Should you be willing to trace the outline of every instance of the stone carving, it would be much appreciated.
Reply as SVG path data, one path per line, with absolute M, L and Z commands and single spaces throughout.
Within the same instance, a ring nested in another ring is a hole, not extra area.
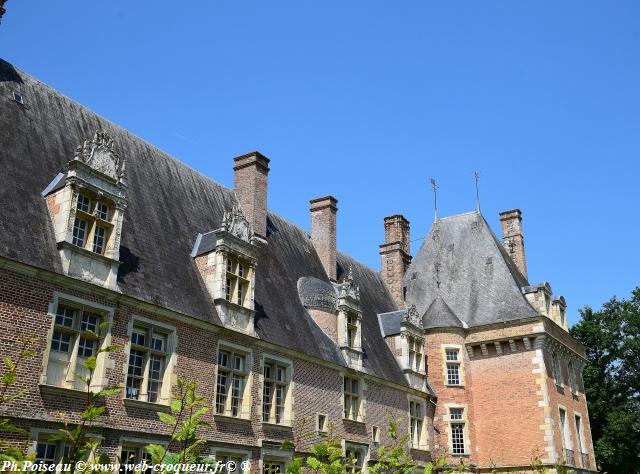
M 239 207 L 236 206 L 230 211 L 225 212 L 223 216 L 222 227 L 223 230 L 247 242 L 250 242 L 253 234 L 250 224 L 243 214 Z
M 76 148 L 74 159 L 81 161 L 96 170 L 116 180 L 122 180 L 125 176 L 125 161 L 114 149 L 114 143 L 110 136 L 103 132 L 96 132 L 91 140 L 85 140 L 84 143 Z
M 421 318 L 417 309 L 416 305 L 412 305 L 407 309 L 404 320 L 409 323 L 416 327 L 420 328 L 422 323 Z
M 360 297 L 359 288 L 358 286 L 354 284 L 352 267 L 350 267 L 348 272 L 341 284 L 338 285 L 338 294 L 339 298 L 350 298 L 359 301 Z

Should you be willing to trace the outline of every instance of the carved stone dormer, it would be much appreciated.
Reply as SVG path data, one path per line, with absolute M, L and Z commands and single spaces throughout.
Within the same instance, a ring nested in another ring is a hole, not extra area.
M 125 159 L 116 152 L 113 141 L 106 133 L 96 132 L 93 137 L 77 147 L 73 158 L 68 164 L 67 170 L 58 174 L 43 192 L 53 224 L 63 270 L 67 275 L 112 289 L 117 289 L 117 271 L 119 264 L 119 251 L 123 217 L 126 205 Z
M 362 323 L 362 312 L 360 304 L 360 294 L 359 287 L 354 283 L 353 272 L 351 267 L 342 282 L 336 285 L 338 297 L 338 344 L 344 356 L 350 367 L 358 370 L 362 370 L 362 345 L 361 341 Z
M 407 380 L 412 387 L 423 391 L 427 389 L 427 380 L 425 362 L 425 347 L 424 330 L 422 326 L 422 318 L 415 305 L 411 305 L 406 311 L 405 315 L 400 324 L 399 344 L 400 350 L 397 358 Z
M 203 235 L 198 235 L 193 253 L 197 267 L 214 302 L 217 312 L 225 326 L 254 336 L 254 302 L 256 258 L 259 242 L 262 240 L 255 236 L 250 224 L 243 214 L 239 207 L 235 207 L 224 213 L 221 228 Z

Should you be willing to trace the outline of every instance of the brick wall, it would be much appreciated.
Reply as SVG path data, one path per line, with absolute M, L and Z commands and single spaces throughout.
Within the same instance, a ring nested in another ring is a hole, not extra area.
M 311 362 L 269 349 L 267 354 L 293 361 L 293 378 L 292 391 L 295 420 L 293 428 L 263 424 L 261 418 L 262 385 L 261 381 L 261 362 L 265 349 L 241 334 L 221 333 L 213 328 L 209 330 L 185 321 L 166 317 L 112 300 L 40 280 L 7 270 L 0 270 L 0 348 L 3 354 L 16 357 L 21 338 L 36 335 L 40 338 L 35 345 L 36 355 L 21 366 L 18 374 L 19 386 L 30 390 L 25 396 L 11 403 L 2 413 L 20 418 L 19 423 L 27 427 L 42 426 L 56 429 L 64 422 L 78 422 L 82 398 L 80 393 L 64 389 L 44 389 L 38 385 L 44 369 L 47 334 L 52 329 L 53 319 L 47 312 L 55 291 L 116 308 L 112 329 L 112 343 L 122 347 L 109 355 L 111 362 L 106 369 L 108 384 L 124 386 L 128 354 L 125 348 L 128 341 L 128 324 L 134 315 L 176 327 L 177 340 L 175 376 L 198 382 L 200 393 L 213 405 L 215 393 L 217 347 L 221 342 L 239 345 L 252 351 L 251 415 L 249 420 L 238 420 L 210 413 L 205 417 L 212 427 L 201 434 L 214 445 L 247 446 L 255 456 L 259 455 L 258 446 L 261 440 L 284 441 L 315 429 L 315 417 L 317 413 L 327 414 L 329 422 L 334 423 L 338 434 L 347 440 L 366 444 L 370 442 L 372 426 L 378 426 L 383 444 L 387 441 L 386 429 L 389 416 L 407 419 L 408 405 L 406 392 L 381 383 L 366 381 L 364 393 L 365 412 L 364 423 L 342 420 L 342 370 Z M 167 433 L 165 426 L 159 422 L 154 406 L 133 406 L 123 403 L 123 394 L 108 398 L 106 415 L 101 421 L 105 452 L 115 454 L 121 436 L 146 436 L 157 441 L 161 435 Z M 12 444 L 26 446 L 27 439 L 13 438 Z M 418 453 L 417 457 L 427 458 L 425 453 Z M 308 419 L 306 426 L 299 422 Z M 374 453 L 376 448 L 372 446 L 369 452 Z M 253 465 L 258 466 L 257 457 Z

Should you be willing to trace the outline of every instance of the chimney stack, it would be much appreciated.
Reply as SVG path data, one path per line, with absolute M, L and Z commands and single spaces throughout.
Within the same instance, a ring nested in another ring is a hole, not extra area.
M 384 244 L 380 245 L 381 265 L 381 275 L 395 302 L 399 308 L 403 308 L 405 299 L 404 288 L 404 275 L 411 261 L 410 248 L 410 223 L 403 215 L 392 215 L 384 218 L 385 239 Z
M 512 210 L 499 212 L 502 229 L 502 234 L 503 246 L 514 262 L 516 266 L 525 278 L 528 278 L 524 247 L 524 241 L 522 227 L 522 213 L 518 208 Z
M 337 228 L 336 224 L 337 204 L 337 199 L 332 195 L 310 200 L 311 224 L 311 239 L 313 244 L 325 270 L 330 280 L 337 281 L 337 255 L 336 244 Z
M 270 160 L 259 152 L 255 151 L 250 153 L 234 158 L 234 191 L 239 204 L 244 215 L 251 225 L 254 232 L 257 236 L 266 239 L 267 214 L 267 177 L 269 170 L 268 164 Z

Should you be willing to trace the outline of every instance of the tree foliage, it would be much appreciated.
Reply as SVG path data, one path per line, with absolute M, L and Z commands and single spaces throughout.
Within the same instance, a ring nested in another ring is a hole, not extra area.
M 145 447 L 145 451 L 150 454 L 152 463 L 162 465 L 174 473 L 179 473 L 183 471 L 184 465 L 188 463 L 211 464 L 212 460 L 202 458 L 199 454 L 199 448 L 205 444 L 205 440 L 198 437 L 200 429 L 209 427 L 209 423 L 205 421 L 204 417 L 209 410 L 207 402 L 197 391 L 197 384 L 179 379 L 174 389 L 170 409 L 171 413 L 157 412 L 159 419 L 170 429 L 170 447 L 175 447 L 179 451 L 171 452 L 168 447 L 157 444 L 150 444 Z
M 638 337 L 640 333 L 640 288 L 636 288 L 632 293 L 631 298 L 619 300 L 615 297 L 605 303 L 598 312 L 589 307 L 581 310 L 581 321 L 572 327 L 571 334 L 586 347 L 588 362 L 583 376 L 589 411 L 590 422 L 597 462 L 603 471 L 613 474 L 640 474 L 640 341 Z

